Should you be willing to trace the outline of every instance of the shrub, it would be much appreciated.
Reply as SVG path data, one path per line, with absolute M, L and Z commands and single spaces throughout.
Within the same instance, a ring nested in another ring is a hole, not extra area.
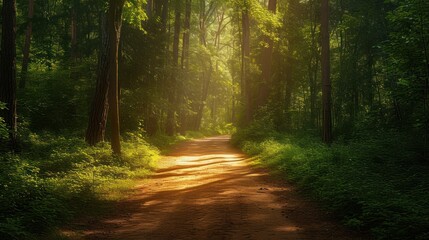
M 32 133 L 23 141 L 26 146 L 20 155 L 0 154 L 0 183 L 0 239 L 31 239 L 37 234 L 59 225 L 80 211 L 89 203 L 109 200 L 114 201 L 125 196 L 135 182 L 131 179 L 144 177 L 153 170 L 159 155 L 158 149 L 150 145 L 140 136 L 136 134 L 129 134 L 123 144 L 123 153 L 121 157 L 113 156 L 109 145 L 103 142 L 96 147 L 88 147 L 83 140 L 78 138 L 66 138 L 46 133 L 40 135 Z
M 330 147 L 323 145 L 320 141 L 311 136 L 299 135 L 280 135 L 269 132 L 264 135 L 260 129 L 247 130 L 234 136 L 236 140 L 248 154 L 257 155 L 259 163 L 278 172 L 324 204 L 329 209 L 342 219 L 344 224 L 355 229 L 369 231 L 378 239 L 428 239 L 429 233 L 429 208 L 426 202 L 429 197 L 429 178 L 427 174 L 429 167 L 418 161 L 419 154 L 415 149 L 407 134 L 391 132 L 364 134 L 347 143 L 337 142 Z

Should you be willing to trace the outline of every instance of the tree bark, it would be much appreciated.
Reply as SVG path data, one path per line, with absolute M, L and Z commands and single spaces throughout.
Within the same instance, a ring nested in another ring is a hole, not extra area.
M 152 18 L 153 6 L 153 0 L 148 0 L 146 6 L 146 14 L 148 19 L 151 19 Z
M 182 51 L 181 62 L 181 68 L 185 76 L 185 78 L 189 76 L 189 60 L 190 38 L 191 16 L 192 7 L 191 6 L 192 0 L 186 0 L 185 5 L 185 15 L 183 31 Z M 186 112 L 183 107 L 180 110 L 178 114 L 179 116 L 178 122 L 179 120 L 180 130 L 179 130 L 183 135 L 189 127 L 189 125 L 187 122 L 188 117 Z M 180 106 L 183 106 L 186 94 L 184 82 L 178 83 L 178 95 L 177 104 Z
M 102 42 L 100 51 L 99 55 L 98 66 L 97 79 L 95 93 L 91 106 L 88 125 L 86 133 L 86 141 L 89 145 L 93 146 L 102 141 L 104 141 L 106 125 L 107 124 L 108 108 L 109 108 L 107 98 L 109 86 L 108 76 L 109 68 L 110 68 L 109 63 L 110 53 L 109 48 L 111 47 L 109 44 L 110 40 L 107 31 L 108 26 L 107 21 L 107 16 L 102 16 L 102 25 L 101 38 Z
M 208 70 L 205 69 L 205 65 L 204 63 L 202 78 L 203 82 L 201 100 L 200 98 L 200 102 L 198 105 L 196 120 L 194 128 L 194 130 L 199 131 L 201 127 L 202 119 L 206 101 L 207 101 L 208 94 L 212 76 L 213 66 L 212 62 L 210 61 Z
M 266 36 L 262 40 L 268 45 L 263 47 L 261 55 L 262 81 L 260 85 L 260 94 L 258 102 L 258 107 L 262 106 L 268 103 L 268 99 L 271 91 L 272 83 L 271 79 L 272 71 L 272 65 L 273 45 L 273 41 L 270 37 Z M 269 0 L 268 6 L 268 10 L 274 14 L 276 13 L 277 4 L 277 0 Z
M 319 109 L 316 104 L 317 102 L 317 95 L 318 93 L 317 82 L 319 74 L 319 62 L 320 56 L 318 49 L 318 42 L 316 33 L 317 27 L 317 10 L 315 6 L 314 0 L 310 2 L 309 13 L 310 23 L 311 49 L 310 58 L 308 66 L 309 85 L 310 91 L 310 127 L 314 128 L 320 125 L 318 120 L 320 115 Z
M 125 0 L 110 0 L 109 2 L 108 19 L 109 17 L 108 24 L 109 29 L 108 30 L 110 36 L 111 44 L 110 42 L 111 47 L 109 50 L 111 51 L 109 60 L 110 62 L 109 77 L 109 92 L 108 96 L 110 121 L 111 133 L 111 146 L 114 154 L 120 155 L 121 153 L 120 133 L 119 108 L 119 92 L 118 69 L 118 65 L 119 47 L 122 23 L 122 14 Z
M 191 16 L 191 6 L 192 0 L 186 0 L 185 13 L 184 27 L 183 38 L 183 42 L 181 64 L 182 69 L 189 69 L 189 58 L 190 38 Z
M 71 59 L 72 61 L 76 61 L 78 53 L 77 50 L 77 15 L 76 6 L 72 6 L 71 13 L 71 24 L 70 28 L 71 34 Z
M 108 9 L 106 15 L 103 20 L 102 41 L 102 47 L 100 53 L 99 65 L 98 69 L 96 91 L 91 109 L 89 122 L 86 134 L 86 140 L 88 144 L 93 145 L 104 140 L 104 136 L 106 127 L 108 111 L 110 115 L 111 133 L 111 146 L 114 154 L 121 154 L 119 117 L 118 76 L 118 65 L 119 45 L 122 20 L 122 12 L 125 0 L 110 0 Z
M 199 102 L 197 105 L 197 112 L 194 123 L 193 130 L 198 131 L 200 130 L 203 116 L 204 109 L 206 105 L 207 97 L 208 99 L 209 88 L 212 79 L 213 65 L 211 60 L 211 56 L 209 56 L 209 67 L 207 68 L 205 62 L 202 62 L 202 73 L 201 71 L 202 88 L 201 97 Z M 199 18 L 200 24 L 200 44 L 207 48 L 207 25 L 206 27 L 207 16 L 214 11 L 214 7 L 212 4 L 206 13 L 206 0 L 200 0 L 200 14 Z
M 251 99 L 252 99 L 251 92 L 251 87 L 249 75 L 250 59 L 250 26 L 249 13 L 247 7 L 242 10 L 242 52 L 242 65 L 241 82 L 242 100 L 242 104 L 244 108 L 244 115 L 242 119 L 242 125 L 247 125 L 251 120 L 252 116 L 252 112 Z
M 28 13 L 27 26 L 24 45 L 23 50 L 23 56 L 21 72 L 21 78 L 19 83 L 19 87 L 20 89 L 24 89 L 26 85 L 29 62 L 30 48 L 31 44 L 32 32 L 33 21 L 34 11 L 34 0 L 29 0 L 28 5 Z
M 330 69 L 330 48 L 329 25 L 329 0 L 322 0 L 321 13 L 321 20 L 322 50 L 321 62 L 322 70 L 322 80 L 323 86 L 322 91 L 323 113 L 323 141 L 329 145 L 332 141 L 332 131 L 331 108 L 331 92 Z
M 0 101 L 6 104 L 6 109 L 0 110 L 0 115 L 4 120 L 9 130 L 10 147 L 14 150 L 16 147 L 17 133 L 16 92 L 16 0 L 3 0 L 2 19 L 2 28 L 1 49 L 2 49 L 0 57 Z
M 173 69 L 170 76 L 170 86 L 168 86 L 169 90 L 168 102 L 169 102 L 168 110 L 167 115 L 166 130 L 166 134 L 170 136 L 174 135 L 176 130 L 176 116 L 175 118 L 176 112 L 176 98 L 177 92 L 176 92 L 178 72 L 179 50 L 179 45 L 181 26 L 181 16 L 180 1 L 176 1 L 175 8 L 175 19 L 174 28 L 173 51 Z

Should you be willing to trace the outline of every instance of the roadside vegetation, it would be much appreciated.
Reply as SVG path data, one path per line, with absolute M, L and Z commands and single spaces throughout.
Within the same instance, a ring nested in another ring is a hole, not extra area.
M 151 145 L 143 137 L 136 135 L 129 135 L 123 144 L 124 152 L 121 156 L 113 156 L 107 143 L 102 143 L 93 148 L 86 145 L 83 139 L 75 137 L 66 138 L 49 134 L 33 134 L 29 135 L 23 143 L 26 149 L 18 154 L 2 154 L 0 170 L 0 239 L 31 239 L 64 223 L 71 220 L 77 215 L 96 211 L 97 206 L 102 206 L 101 202 L 109 201 L 113 202 L 121 199 L 132 191 L 136 179 L 145 178 L 156 167 L 156 163 L 159 158 L 159 150 Z
M 171 146 L 180 142 L 212 135 L 226 134 L 230 129 L 212 129 L 199 132 L 187 132 L 183 135 L 168 136 L 161 134 L 149 137 L 144 133 L 128 133 L 124 135 L 122 144 L 123 152 L 120 156 L 112 154 L 109 143 L 103 142 L 93 147 L 87 145 L 81 136 L 71 133 L 63 134 L 50 131 L 43 131 L 39 133 L 34 133 L 27 130 L 20 133 L 20 152 L 0 154 L 0 183 L 0 239 L 43 239 L 52 233 L 57 237 L 57 228 L 63 225 L 69 224 L 81 216 L 100 218 L 109 213 L 118 201 L 122 200 L 134 192 L 134 188 L 137 183 L 151 174 L 155 169 L 162 152 L 168 152 Z M 0 122 L 0 131 L 2 138 L 7 138 L 7 131 L 1 132 L 4 127 L 4 123 Z
M 255 163 L 261 166 L 268 167 L 274 173 L 295 184 L 303 193 L 320 202 L 347 226 L 355 230 L 369 232 L 377 239 L 429 239 L 429 209 L 427 203 L 429 196 L 429 165 L 422 160 L 420 149 L 414 144 L 416 140 L 414 135 L 397 131 L 376 131 L 357 134 L 350 139 L 342 139 L 334 142 L 330 147 L 323 144 L 319 137 L 309 133 L 280 133 L 267 129 L 267 124 L 255 124 L 250 128 L 240 131 L 234 135 L 234 143 L 238 145 L 247 153 L 255 157 Z

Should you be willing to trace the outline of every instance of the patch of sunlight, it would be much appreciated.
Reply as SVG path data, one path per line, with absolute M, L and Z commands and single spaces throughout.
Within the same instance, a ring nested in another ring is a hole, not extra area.
M 253 177 L 264 176 L 268 174 L 254 173 L 253 174 L 249 174 L 246 176 Z
M 143 204 L 147 206 L 153 205 L 157 205 L 162 203 L 165 201 L 157 200 L 150 200 L 152 201 L 148 201 Z
M 279 227 L 275 229 L 276 231 L 287 232 L 294 232 L 301 231 L 302 229 L 302 228 L 295 226 L 283 226 Z

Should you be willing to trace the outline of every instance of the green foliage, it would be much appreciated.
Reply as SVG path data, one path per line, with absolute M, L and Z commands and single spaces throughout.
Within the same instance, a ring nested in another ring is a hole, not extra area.
M 146 4 L 146 0 L 131 0 L 125 2 L 124 11 L 123 15 L 124 15 L 125 20 L 132 25 L 141 29 L 142 29 L 142 21 L 146 20 L 147 18 L 146 14 L 142 7 L 141 7 L 145 2 Z
M 5 239 L 31 239 L 37 234 L 59 225 L 63 222 L 76 214 L 86 210 L 84 206 L 91 202 L 97 202 L 103 200 L 115 201 L 127 195 L 134 184 L 133 179 L 147 176 L 154 168 L 159 155 L 159 150 L 150 145 L 138 134 L 128 134 L 123 144 L 124 153 L 121 157 L 113 156 L 107 143 L 103 143 L 94 148 L 88 147 L 83 140 L 76 138 L 67 138 L 46 133 L 41 135 L 31 134 L 23 143 L 27 148 L 19 155 L 0 155 L 1 164 L 0 169 L 0 238 Z
M 240 132 L 234 137 L 246 153 L 258 156 L 259 165 L 267 166 L 296 184 L 312 196 L 324 203 L 326 207 L 338 215 L 343 221 L 345 225 L 358 230 L 369 230 L 376 239 L 426 239 L 429 233 L 429 209 L 425 201 L 429 198 L 428 189 L 429 187 L 428 166 L 418 162 L 419 154 L 406 134 L 400 134 L 396 132 L 382 132 L 358 136 L 351 142 L 347 144 L 339 142 L 330 147 L 323 145 L 317 138 L 306 135 L 283 135 L 267 133 L 264 138 L 262 133 L 254 133 L 259 128 L 253 128 L 253 131 L 247 130 Z
M 82 126 L 86 124 L 90 94 L 92 88 L 88 79 L 93 78 L 91 60 L 71 69 L 61 67 L 55 68 L 51 70 L 33 71 L 29 80 L 29 87 L 20 93 L 20 112 L 25 120 L 29 122 L 29 127 L 34 131 L 48 130 L 49 131 L 80 130 Z
M 55 197 L 50 190 L 50 186 L 45 179 L 39 177 L 39 169 L 27 162 L 23 161 L 16 156 L 8 155 L 1 155 L 0 159 L 2 163 L 0 170 L 0 182 L 2 183 L 0 187 L 0 237 L 3 239 L 26 239 L 31 237 L 30 233 L 39 233 L 52 226 L 68 216 L 68 211 L 66 207 L 61 204 L 61 198 Z
M 4 120 L 1 116 L 0 118 L 0 140 L 4 140 L 7 139 L 8 135 L 8 130 L 5 122 L 4 121 Z M 6 108 L 5 104 L 1 102 L 0 103 L 0 110 L 2 110 Z

